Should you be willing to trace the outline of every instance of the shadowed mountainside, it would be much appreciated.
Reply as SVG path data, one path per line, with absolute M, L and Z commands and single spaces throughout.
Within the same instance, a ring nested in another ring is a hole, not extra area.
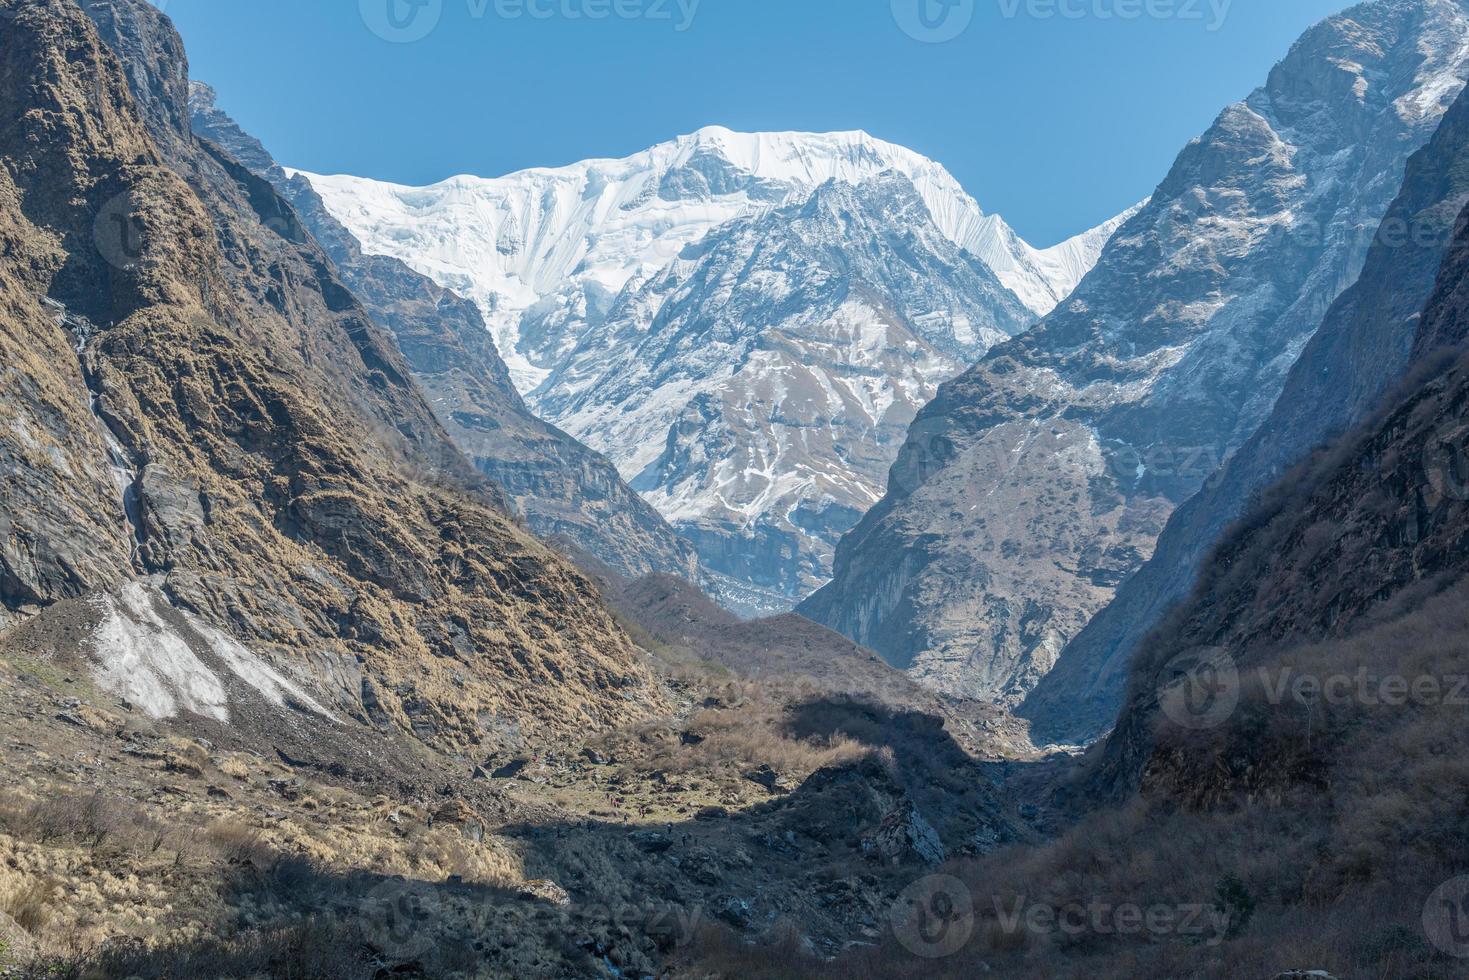
M 1318 446 L 1355 425 L 1378 406 L 1384 394 L 1407 368 L 1423 310 L 1454 232 L 1456 219 L 1469 197 L 1469 98 L 1461 94 L 1428 144 L 1409 160 L 1401 191 L 1376 232 L 1361 278 L 1336 301 L 1292 368 L 1280 398 L 1266 422 L 1203 488 L 1173 514 L 1150 560 L 1120 588 L 1114 600 L 1087 624 L 1018 711 L 1032 720 L 1038 739 L 1078 742 L 1094 738 L 1114 721 L 1124 693 L 1129 660 L 1144 636 L 1173 605 L 1187 596 L 1198 568 L 1228 526 L 1251 505 L 1252 499 Z

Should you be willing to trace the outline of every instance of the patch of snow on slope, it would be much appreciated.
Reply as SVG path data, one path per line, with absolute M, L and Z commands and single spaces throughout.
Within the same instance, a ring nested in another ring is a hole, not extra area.
M 284 708 L 291 704 L 302 706 L 318 714 L 329 715 L 327 711 L 297 685 L 288 680 L 239 642 L 222 631 L 191 618 L 187 617 L 191 626 L 206 640 L 211 650 L 236 676 L 249 685 L 276 707 Z
M 229 697 L 219 674 L 199 657 L 204 653 L 277 707 L 300 706 L 327 717 L 330 713 L 306 693 L 233 638 L 187 614 L 177 613 L 203 643 L 202 651 L 159 613 L 154 594 L 143 584 L 135 582 L 123 586 L 116 595 L 97 599 L 103 615 L 91 638 L 95 680 L 102 689 L 129 700 L 155 719 L 165 719 L 187 711 L 223 722 L 229 722 Z
M 91 639 L 97 660 L 93 676 L 100 688 L 134 703 L 150 717 L 160 719 L 175 717 L 182 709 L 226 723 L 229 719 L 226 690 L 216 674 L 199 659 L 188 643 L 158 615 L 149 592 L 139 583 L 125 585 L 115 597 L 102 597 L 103 617 Z

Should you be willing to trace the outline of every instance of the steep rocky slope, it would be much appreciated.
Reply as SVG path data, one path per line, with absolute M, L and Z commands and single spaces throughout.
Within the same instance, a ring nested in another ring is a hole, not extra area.
M 1401 677 L 1429 676 L 1446 685 L 1457 677 L 1444 669 L 1445 638 L 1431 629 L 1462 614 L 1462 593 L 1469 566 L 1469 362 L 1463 326 L 1469 306 L 1469 214 L 1462 214 L 1415 337 L 1416 348 L 1407 376 L 1366 421 L 1292 470 L 1227 534 L 1206 562 L 1194 591 L 1145 642 L 1134 665 L 1120 722 L 1106 743 L 1106 773 L 1122 789 L 1137 785 L 1150 765 L 1165 765 L 1167 753 L 1156 751 L 1159 695 L 1176 675 L 1192 670 L 1187 654 L 1206 647 L 1244 679 L 1231 682 L 1230 697 L 1261 696 L 1258 668 L 1289 664 L 1300 648 L 1304 660 L 1320 662 L 1336 643 L 1387 624 L 1408 625 L 1421 613 L 1420 632 L 1412 648 L 1354 649 L 1338 663 L 1326 658 L 1323 669 L 1352 676 L 1361 665 L 1374 685 L 1394 666 Z M 1408 701 L 1363 700 L 1354 686 L 1350 703 L 1424 706 L 1417 692 Z M 1432 702 L 1462 709 L 1459 699 L 1444 694 Z M 1284 758 L 1270 763 L 1273 770 L 1289 764 Z
M 187 64 L 179 37 L 157 9 L 139 0 L 6 2 L 0 20 L 0 212 L 3 216 L 4 396 L 0 401 L 6 529 L 0 544 L 0 600 L 8 616 L 40 630 L 83 622 L 70 636 L 100 684 L 121 690 L 145 668 L 174 694 L 195 691 L 199 657 L 245 681 L 278 712 L 306 723 L 316 702 L 325 713 L 410 732 L 444 747 L 497 742 L 519 729 L 597 726 L 659 702 L 639 653 L 606 613 L 588 582 L 513 524 L 498 507 L 499 494 L 454 451 L 396 349 L 332 272 L 331 263 L 268 184 L 189 132 Z M 161 701 L 160 715 L 217 701 Z
M 628 291 L 551 374 L 535 401 L 542 411 L 581 439 L 608 452 L 631 483 L 697 545 L 705 567 L 732 583 L 725 591 L 757 608 L 787 609 L 828 577 L 834 543 L 880 495 L 882 478 L 915 414 L 937 388 L 992 345 L 1028 326 L 1029 313 L 986 267 L 948 242 L 908 179 L 889 174 L 855 185 L 831 181 L 801 203 L 723 225 L 642 286 Z
M 439 420 L 460 450 L 507 495 L 519 515 L 542 538 L 566 538 L 628 576 L 659 572 L 699 580 L 695 550 L 623 481 L 609 461 L 531 413 L 513 384 L 478 308 L 392 257 L 365 254 L 356 239 L 332 216 L 304 176 L 288 177 L 263 146 L 217 107 L 213 90 L 196 82 L 190 93 L 193 131 L 225 150 L 271 184 L 293 205 L 305 226 L 326 251 L 341 278 L 378 324 L 392 333 Z
M 1067 648 L 1021 709 L 1042 740 L 1078 741 L 1095 737 L 1113 721 L 1120 706 L 1130 655 L 1170 606 L 1188 595 L 1197 569 L 1226 527 L 1246 509 L 1253 496 L 1330 438 L 1351 428 L 1373 409 L 1407 365 L 1423 310 L 1451 238 L 1456 218 L 1469 198 L 1469 97 L 1461 94 L 1429 143 L 1409 160 L 1402 189 L 1376 233 L 1361 278 L 1337 300 L 1293 367 L 1278 402 L 1262 426 L 1203 488 L 1173 514 L 1152 556 Z
M 1098 264 L 1073 295 L 1034 330 L 992 351 L 920 413 L 889 479 L 888 494 L 839 545 L 833 582 L 801 607 L 804 613 L 862 642 L 936 687 L 1019 700 L 1048 672 L 1062 649 L 1151 553 L 1168 517 L 1265 420 L 1294 361 L 1338 294 L 1357 278 L 1375 230 L 1399 189 L 1406 159 L 1429 139 L 1469 70 L 1469 21 L 1460 0 L 1387 0 L 1354 8 L 1309 30 L 1251 98 L 1226 110 L 1210 130 L 1187 147 L 1148 204 L 1111 239 Z

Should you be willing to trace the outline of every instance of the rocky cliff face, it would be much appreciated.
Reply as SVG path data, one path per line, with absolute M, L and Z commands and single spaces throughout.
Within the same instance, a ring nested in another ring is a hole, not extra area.
M 1469 314 L 1469 220 L 1462 214 L 1416 335 L 1416 349 L 1406 377 L 1362 424 L 1290 471 L 1222 541 L 1202 569 L 1195 590 L 1144 643 L 1134 664 L 1122 716 L 1104 751 L 1101 785 L 1124 792 L 1148 777 L 1182 791 L 1170 750 L 1158 750 L 1160 693 L 1191 668 L 1190 652 L 1205 649 L 1228 670 L 1224 694 L 1245 704 L 1259 695 L 1255 669 L 1337 653 L 1317 669 L 1351 676 L 1360 666 L 1372 684 L 1393 674 L 1448 683 L 1443 666 L 1454 664 L 1462 647 L 1463 591 L 1469 560 L 1469 360 L 1460 326 Z M 1399 705 L 1387 713 L 1407 725 L 1424 706 L 1454 706 L 1453 700 L 1370 701 L 1379 691 L 1346 698 L 1350 712 Z M 1388 623 L 1389 636 L 1361 650 L 1340 642 Z M 1419 765 L 1415 741 L 1401 761 Z M 1291 760 L 1262 760 L 1262 773 Z M 1317 719 L 1329 731 L 1330 710 Z
M 189 131 L 187 63 L 177 33 L 155 8 L 138 0 L 5 2 L 0 10 L 0 232 L 8 260 L 0 270 L 0 340 L 5 344 L 0 434 L 5 506 L 0 547 L 0 601 L 8 618 L 44 620 L 68 597 L 114 610 L 117 629 L 96 628 L 78 640 L 99 684 L 136 675 L 140 654 L 177 690 L 198 680 L 171 631 L 213 643 L 216 658 L 278 693 L 296 688 L 327 712 L 403 729 L 447 748 L 499 741 L 518 728 L 598 725 L 657 701 L 638 652 L 605 612 L 589 583 L 513 524 L 498 507 L 499 493 L 456 454 L 396 348 L 334 274 L 331 263 L 269 183 Z M 158 640 L 139 649 L 129 623 Z M 304 711 L 302 698 L 281 696 L 283 710 Z
M 305 177 L 287 175 L 260 144 L 217 107 L 213 91 L 197 82 L 191 92 L 192 128 L 269 182 L 295 209 L 302 222 L 327 253 L 341 278 L 378 324 L 391 332 L 434 411 L 458 448 L 502 490 L 533 531 L 544 538 L 565 538 L 625 575 L 674 574 L 698 582 L 700 574 L 694 548 L 675 533 L 660 515 L 623 481 L 609 460 L 532 414 L 516 389 L 478 308 L 393 257 L 365 254 L 354 236 L 333 217 Z
M 722 226 L 649 281 L 627 291 L 550 376 L 533 400 L 548 416 L 593 446 L 605 448 L 635 487 L 697 545 L 704 565 L 732 584 L 727 591 L 759 609 L 785 610 L 828 578 L 834 543 L 880 495 L 882 478 L 915 414 L 944 380 L 1029 322 L 1029 312 L 987 267 L 948 241 L 908 179 L 891 173 L 856 185 L 830 181 L 803 202 Z
M 804 605 L 802 611 L 884 654 L 936 687 L 1018 701 L 1048 672 L 1062 649 L 1151 553 L 1168 517 L 1265 420 L 1294 362 L 1333 301 L 1359 274 L 1375 230 L 1402 183 L 1404 163 L 1431 135 L 1464 81 L 1469 23 L 1458 0 L 1390 0 L 1356 7 L 1309 30 L 1251 98 L 1226 110 L 1209 131 L 1186 148 L 1149 203 L 1112 238 L 1092 274 L 1039 328 L 997 347 L 921 412 L 890 476 L 888 494 L 838 546 L 834 581 Z
M 1095 737 L 1113 722 L 1122 699 L 1129 658 L 1170 606 L 1187 596 L 1198 568 L 1224 531 L 1249 506 L 1250 500 L 1318 446 L 1362 421 L 1406 368 L 1423 311 L 1451 238 L 1457 216 L 1469 199 L 1469 99 L 1462 93 L 1444 118 L 1432 140 L 1408 161 L 1403 187 L 1377 231 L 1360 279 L 1337 300 L 1293 367 L 1278 402 L 1263 425 L 1203 488 L 1173 514 L 1151 558 L 1071 643 L 1022 708 L 1041 740 L 1079 741 Z

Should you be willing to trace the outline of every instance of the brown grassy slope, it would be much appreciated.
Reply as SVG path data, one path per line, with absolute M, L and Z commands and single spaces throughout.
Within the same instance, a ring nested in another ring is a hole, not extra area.
M 671 576 L 653 575 L 628 583 L 603 568 L 596 576 L 609 601 L 658 659 L 678 672 L 694 671 L 697 684 L 720 682 L 722 674 L 767 687 L 792 703 L 832 697 L 941 718 L 949 736 L 977 757 L 992 760 L 1036 757 L 1023 725 L 996 705 L 930 692 L 866 648 L 796 613 L 756 620 L 742 620 L 721 607 L 690 583 Z
M 4 292 L 7 386 L 20 401 L 72 407 L 28 412 L 46 424 L 32 439 L 54 464 L 7 476 L 7 542 L 4 605 L 47 604 L 142 571 L 159 576 L 173 601 L 223 625 L 254 646 L 291 657 L 324 648 L 359 664 L 384 716 L 444 745 L 474 744 L 506 724 L 561 731 L 620 719 L 658 701 L 635 648 L 607 615 L 590 584 L 496 510 L 492 488 L 466 489 L 473 472 L 451 448 L 394 349 L 335 278 L 324 256 L 265 182 L 200 148 L 186 128 L 187 67 L 171 24 L 146 3 L 89 4 L 124 55 L 121 63 L 73 2 L 0 3 L 0 176 L 7 241 Z M 90 393 L 127 455 L 137 501 L 138 547 L 130 560 L 119 505 L 109 514 L 96 475 L 101 433 L 83 415 Z M 39 303 L 43 294 L 60 300 L 76 318 L 69 329 Z M 82 518 L 50 517 L 37 503 L 51 494 Z M 95 474 L 77 488 L 64 486 L 68 471 Z

